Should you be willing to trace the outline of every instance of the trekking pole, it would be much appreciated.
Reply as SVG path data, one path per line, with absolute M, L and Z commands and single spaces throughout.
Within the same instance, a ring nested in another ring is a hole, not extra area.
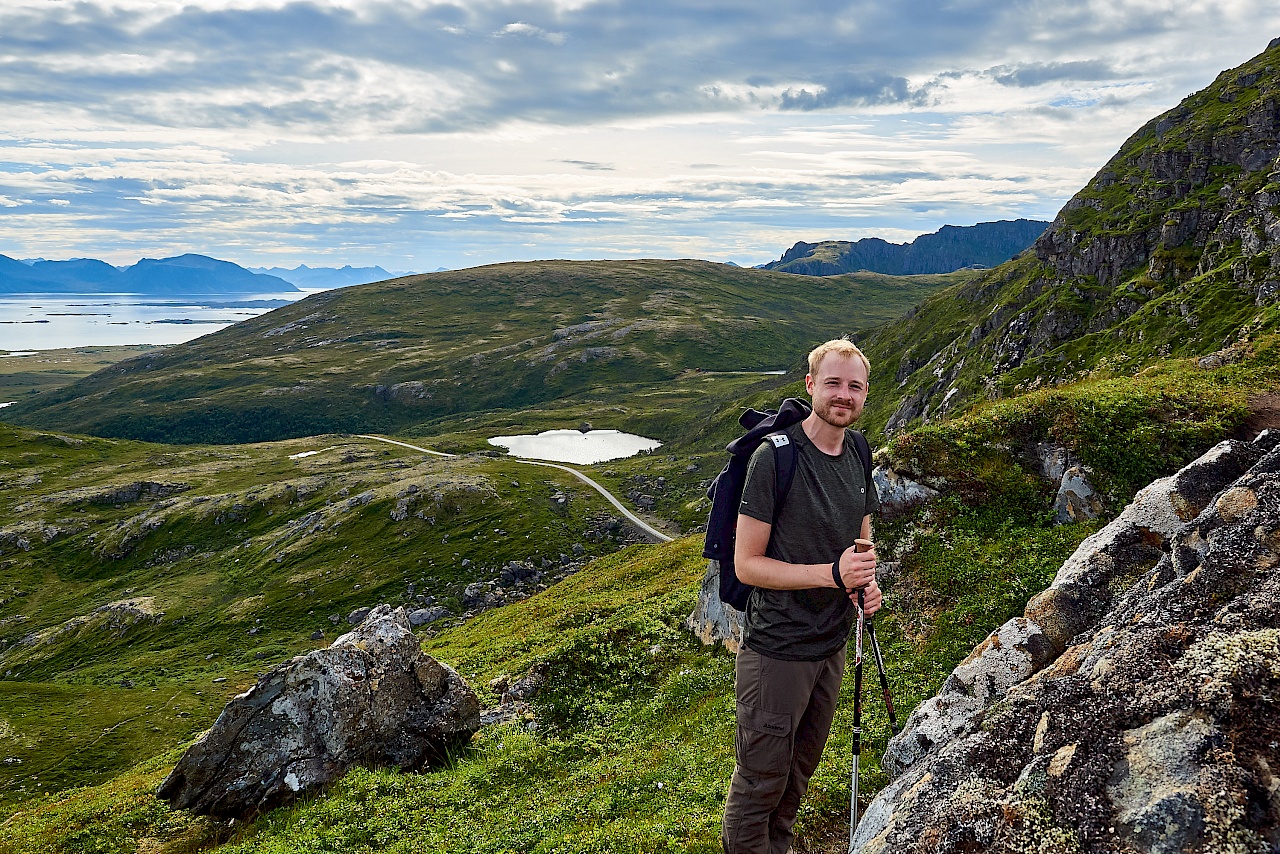
M 897 734 L 896 723 L 896 717 L 881 649 L 874 628 L 874 619 L 869 619 L 867 623 L 867 628 L 883 696 L 886 706 L 889 720 L 890 738 Z
M 855 643 L 855 687 L 852 756 L 852 773 L 849 854 L 854 853 L 854 836 L 859 819 L 858 796 L 858 779 L 861 748 L 861 704 L 864 614 L 863 588 L 859 588 L 857 592 Z

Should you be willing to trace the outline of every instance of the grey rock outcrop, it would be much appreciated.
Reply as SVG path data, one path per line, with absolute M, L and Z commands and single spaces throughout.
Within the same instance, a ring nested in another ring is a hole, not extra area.
M 706 645 L 722 644 L 730 651 L 736 653 L 741 643 L 743 626 L 743 614 L 720 600 L 719 593 L 719 562 L 710 560 L 703 577 L 699 594 L 694 610 L 685 622 L 686 627 Z
M 1029 605 L 1025 617 L 1004 626 L 957 669 L 939 696 L 921 706 L 891 743 L 885 765 L 899 776 L 870 804 L 857 831 L 856 849 L 864 854 L 970 851 L 1270 852 L 1280 845 L 1280 638 L 1280 447 L 1270 430 L 1253 443 L 1224 442 L 1180 472 L 1148 487 L 1122 516 L 1089 539 L 1064 565 L 1052 587 Z
M 872 473 L 872 479 L 875 486 L 880 508 L 880 515 L 886 518 L 893 518 L 933 499 L 939 497 L 941 493 L 930 487 L 909 478 L 886 466 L 876 466 Z
M 441 759 L 451 750 L 467 742 L 480 725 L 478 698 L 455 671 L 422 652 L 402 610 L 379 604 L 356 629 L 338 638 L 330 647 L 301 655 L 268 671 L 252 688 L 231 700 L 211 729 L 185 753 L 156 793 L 175 807 L 222 817 L 247 818 L 290 801 L 340 777 L 353 765 L 391 765 L 414 770 Z

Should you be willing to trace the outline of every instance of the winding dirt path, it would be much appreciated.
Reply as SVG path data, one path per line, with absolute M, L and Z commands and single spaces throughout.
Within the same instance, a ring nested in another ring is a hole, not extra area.
M 657 542 L 670 542 L 672 538 L 651 526 L 626 507 L 602 485 L 580 471 L 561 464 L 515 457 L 504 457 L 503 459 L 525 464 L 553 468 L 569 473 L 597 491 L 648 537 Z M 370 434 L 355 434 L 359 437 L 400 446 L 431 455 L 443 457 L 456 457 L 457 455 L 428 449 L 408 443 Z

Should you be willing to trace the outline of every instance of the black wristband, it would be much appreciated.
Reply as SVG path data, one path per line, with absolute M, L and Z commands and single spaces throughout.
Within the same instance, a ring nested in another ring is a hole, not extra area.
M 840 574 L 839 566 L 840 562 L 839 557 L 832 563 L 832 575 L 835 585 L 838 589 L 845 590 L 847 589 Z

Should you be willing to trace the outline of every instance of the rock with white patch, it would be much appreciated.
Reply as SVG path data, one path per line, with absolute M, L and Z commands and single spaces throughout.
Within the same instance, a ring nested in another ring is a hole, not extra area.
M 886 518 L 892 518 L 902 514 L 915 507 L 937 498 L 940 494 L 937 490 L 909 478 L 885 466 L 876 466 L 871 474 L 879 502 L 879 514 Z
M 266 672 L 251 689 L 231 700 L 207 734 L 188 749 L 156 793 L 175 807 L 221 817 L 247 818 L 276 807 L 339 778 L 353 765 L 393 765 L 409 771 L 426 766 L 467 742 L 480 725 L 480 707 L 475 694 L 455 671 L 423 653 L 402 610 L 379 604 L 356 629 L 338 638 L 330 647 L 299 656 Z
M 1102 515 L 1104 508 L 1102 501 L 1090 481 L 1091 470 L 1082 466 L 1072 466 L 1062 474 L 1054 504 L 1055 519 L 1059 524 L 1086 521 L 1098 518 Z
M 718 561 L 713 560 L 708 562 L 694 610 L 686 620 L 685 626 L 706 645 L 720 644 L 730 651 L 736 653 L 741 643 L 743 627 L 743 614 L 720 600 L 719 591 L 719 577 L 720 569 Z

